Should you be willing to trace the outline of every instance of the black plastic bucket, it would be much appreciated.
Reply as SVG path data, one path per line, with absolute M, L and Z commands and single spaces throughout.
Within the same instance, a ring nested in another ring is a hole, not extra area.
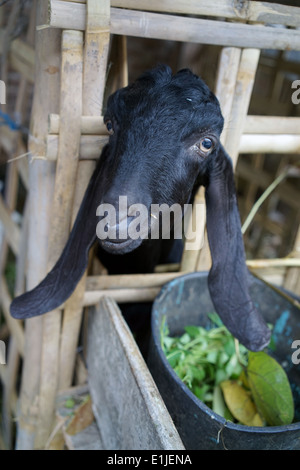
M 254 450 L 285 449 L 300 449 L 300 365 L 292 363 L 292 355 L 295 351 L 291 347 L 294 340 L 300 339 L 300 310 L 297 302 L 290 297 L 253 276 L 249 277 L 251 296 L 267 322 L 274 325 L 273 334 L 276 346 L 275 352 L 270 352 L 284 368 L 289 378 L 293 392 L 295 407 L 295 422 L 290 425 L 266 427 L 254 427 L 235 424 L 226 420 L 214 412 L 195 396 L 178 377 L 169 364 L 161 347 L 160 340 L 160 328 L 163 317 L 165 317 L 171 336 L 181 335 L 185 326 L 190 325 L 198 325 L 208 328 L 212 326 L 206 314 L 214 311 L 207 285 L 207 273 L 192 273 L 177 278 L 164 286 L 154 302 L 152 310 L 151 336 L 148 361 L 149 368 L 151 372 L 185 446 L 187 450 L 198 449 L 250 449 Z

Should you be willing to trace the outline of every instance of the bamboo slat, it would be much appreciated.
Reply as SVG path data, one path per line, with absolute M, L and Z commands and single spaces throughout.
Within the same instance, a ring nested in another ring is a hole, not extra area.
M 300 118 L 296 117 L 273 116 L 247 115 L 245 125 L 243 131 L 244 134 L 299 134 L 300 124 Z M 226 117 L 228 113 L 225 108 L 231 109 L 231 97 L 235 84 L 235 80 L 231 77 L 235 77 L 233 69 L 234 62 L 231 62 L 231 58 L 224 57 L 224 74 L 228 70 L 231 72 L 224 76 L 223 84 L 217 77 L 217 85 L 216 94 L 219 99 L 221 105 L 223 116 L 225 116 L 225 129 L 226 127 Z M 81 134 L 94 135 L 108 135 L 107 129 L 103 121 L 103 116 L 82 116 L 81 121 Z M 59 134 L 60 117 L 56 114 L 50 114 L 49 119 L 49 123 L 48 134 Z M 220 56 L 228 54 L 229 50 L 236 51 L 241 51 L 237 48 L 224 48 Z M 233 84 L 230 85 L 231 92 L 227 80 L 233 80 Z M 224 92 L 225 85 L 228 91 Z M 223 137 L 224 131 L 221 136 Z
M 103 93 L 105 88 L 107 61 L 110 36 L 109 24 L 110 18 L 110 2 L 107 0 L 100 2 L 97 0 L 87 0 L 86 30 L 84 47 L 83 92 L 82 98 L 83 102 L 82 114 L 89 116 L 100 116 L 102 112 Z M 71 297 L 66 303 L 64 313 L 62 329 L 62 341 L 60 350 L 59 367 L 59 390 L 70 386 L 73 377 L 77 343 L 82 316 L 82 307 L 85 285 L 85 274 L 80 281 L 75 291 Z M 73 220 L 74 220 L 86 187 L 94 166 L 91 162 L 80 162 L 78 170 L 78 188 L 76 184 L 77 203 L 73 212 Z M 97 146 L 97 152 L 99 157 L 101 150 L 98 139 Z M 82 156 L 85 146 L 80 146 L 80 152 Z M 81 120 L 80 118 L 79 129 L 81 126 Z
M 244 134 L 286 134 L 290 135 L 295 134 L 299 135 L 300 129 L 300 117 L 269 116 L 256 116 L 248 115 L 246 119 L 244 130 L 243 129 Z
M 154 288 L 148 287 L 150 288 L 134 288 L 110 289 L 95 291 L 84 292 L 83 306 L 91 306 L 95 305 L 104 297 L 108 297 L 113 298 L 116 302 L 121 303 L 149 302 L 153 301 L 160 291 L 160 287 Z
M 256 183 L 256 186 L 266 189 L 272 182 L 273 180 L 272 176 L 266 171 L 262 169 L 258 172 L 254 170 L 250 164 L 245 161 L 242 157 L 239 162 L 238 171 L 238 176 L 245 178 L 250 178 L 250 180 Z M 277 188 L 277 193 L 279 197 L 282 201 L 286 203 L 290 206 L 295 209 L 299 209 L 299 197 L 297 189 L 292 186 L 286 183 L 284 187 L 280 185 Z
M 76 357 L 76 349 L 78 345 L 78 339 L 82 316 L 84 290 L 85 288 L 85 276 L 83 276 L 72 295 L 65 303 L 64 313 L 62 327 L 59 364 L 58 390 L 62 390 L 71 385 L 74 372 L 74 368 Z M 74 196 L 73 212 L 72 217 L 72 226 L 80 206 L 81 200 L 90 179 L 90 176 L 94 168 L 94 161 L 88 162 L 79 162 L 76 183 L 76 192 Z
M 289 268 L 286 270 L 285 277 L 283 284 L 284 287 L 297 294 L 298 295 L 300 295 L 300 275 L 299 277 L 300 269 L 300 230 L 298 227 L 298 230 L 294 246 L 294 256 L 297 257 L 293 260 L 299 263 L 294 265 L 296 266 L 289 265 Z
M 59 257 L 66 242 L 70 231 L 74 190 L 74 182 L 76 178 L 79 153 L 81 116 L 82 112 L 82 81 L 83 59 L 83 36 L 81 32 L 69 30 L 65 30 L 62 35 L 61 58 L 60 107 L 61 121 L 60 125 L 59 144 L 52 209 L 51 225 L 49 233 L 49 246 L 48 269 L 51 269 Z M 59 375 L 59 349 L 61 326 L 61 311 L 56 309 L 43 317 L 43 335 L 41 369 L 39 413 L 39 430 L 37 444 L 38 448 L 44 446 L 50 434 L 53 424 L 55 404 L 55 398 L 57 391 Z
M 162 2 L 158 0 L 153 0 L 150 2 L 147 0 L 112 0 L 111 3 L 113 7 L 150 11 L 170 13 L 177 13 L 189 15 L 194 15 L 218 17 L 222 17 L 234 20 L 239 20 L 268 23 L 299 27 L 300 25 L 300 13 L 298 8 L 284 5 L 255 1 L 232 2 L 232 0 L 217 0 L 213 2 L 208 2 L 205 0 L 189 0 L 189 2 L 182 0 L 165 0 Z M 84 0 L 80 3 L 86 3 Z
M 225 148 L 231 157 L 233 162 L 233 166 L 235 167 L 237 162 L 240 141 L 245 124 L 256 72 L 260 53 L 260 49 L 244 49 L 242 52 L 236 82 L 230 115 L 224 144 Z
M 29 231 L 27 251 L 28 250 L 27 289 L 33 288 L 46 274 L 47 258 L 47 247 L 49 220 L 48 216 L 53 186 L 53 165 L 39 160 L 30 166 L 29 172 L 30 186 L 29 199 Z M 59 57 L 56 53 L 61 31 L 48 30 L 36 33 L 35 89 L 33 98 L 31 128 L 34 138 L 28 140 L 29 149 L 33 155 L 45 155 L 44 138 L 47 132 L 47 112 L 58 112 L 58 73 L 49 74 L 47 70 L 49 57 L 51 57 L 51 65 L 59 70 Z M 25 336 L 24 357 L 22 373 L 22 381 L 19 402 L 19 410 L 17 418 L 18 426 L 16 449 L 33 449 L 37 428 L 41 349 L 42 335 L 42 318 L 35 318 L 25 322 Z M 46 2 L 37 2 L 36 23 L 43 22 L 44 12 L 47 8 Z
M 96 135 L 103 135 L 108 136 L 108 132 L 106 127 L 103 121 L 103 116 L 95 115 L 97 116 L 81 116 L 81 134 Z M 56 114 L 49 114 L 49 123 L 48 134 L 58 134 L 60 125 L 60 116 Z
M 33 47 L 28 44 L 22 40 L 18 38 L 11 41 L 8 57 L 10 66 L 25 77 L 30 83 L 34 83 L 34 64 L 35 60 Z M 0 56 L 4 51 L 3 46 L 5 42 L 4 40 L 5 36 L 5 32 L 2 28 L 0 31 Z M 1 78 L 4 79 L 3 75 Z
M 80 138 L 79 147 L 80 160 L 94 160 L 98 159 L 104 146 L 105 146 L 108 141 L 108 137 L 100 135 L 82 135 Z M 49 134 L 46 138 L 46 158 L 51 161 L 56 161 L 57 159 L 59 144 L 59 136 L 54 134 Z
M 221 52 L 219 62 L 215 94 L 219 100 L 224 120 L 224 126 L 220 141 L 225 145 L 226 139 L 227 131 L 230 126 L 231 111 L 232 107 L 237 77 L 241 54 L 241 48 L 234 48 L 224 47 Z
M 0 218 L 3 225 L 4 230 L 6 237 L 8 243 L 11 248 L 16 256 L 18 255 L 21 238 L 20 235 L 20 229 L 12 219 L 11 214 L 3 200 L 1 193 L 0 195 Z
M 185 242 L 184 249 L 181 262 L 180 271 L 195 271 L 197 264 L 197 260 L 199 252 L 202 248 L 204 243 L 204 239 L 206 220 L 206 214 L 205 201 L 204 188 L 200 187 L 195 197 L 193 205 L 192 217 L 189 218 L 188 233 L 192 233 L 196 231 L 197 235 L 196 240 L 193 240 L 191 246 L 191 241 L 187 239 Z
M 5 440 L 7 448 L 10 449 L 13 447 L 13 437 L 14 433 L 13 424 L 13 417 L 16 413 L 17 395 L 16 391 L 17 387 L 18 374 L 20 361 L 19 349 L 18 348 L 17 339 L 11 334 L 8 351 L 7 358 L 8 356 L 8 362 L 6 366 L 6 377 L 4 391 L 3 395 L 2 418 L 2 423 L 3 433 Z
M 271 134 L 267 135 L 261 134 L 244 134 L 241 138 L 239 148 L 239 153 L 269 153 L 290 154 L 288 153 L 296 154 L 300 153 L 300 135 L 276 134 L 278 135 Z
M 86 279 L 86 291 L 88 292 L 97 290 L 114 289 L 130 288 L 134 287 L 139 286 L 139 288 L 151 288 L 160 287 L 164 284 L 170 281 L 183 274 L 179 272 L 168 272 L 166 273 L 135 274 L 127 275 L 110 275 L 88 276 Z
M 0 285 L 1 301 L 3 314 L 9 329 L 14 338 L 17 340 L 17 344 L 18 350 L 21 356 L 25 355 L 24 354 L 24 331 L 20 321 L 13 319 L 10 314 L 9 307 L 12 300 L 8 288 L 6 280 L 2 274 L 1 279 Z
M 111 26 L 110 30 L 112 34 L 188 42 L 225 46 L 229 46 L 249 48 L 263 48 L 283 50 L 300 50 L 300 31 L 282 28 L 275 28 L 268 26 L 261 26 L 195 18 L 180 16 L 152 13 L 141 11 L 117 8 L 111 8 Z M 77 30 L 85 30 L 86 8 L 85 4 L 68 2 L 56 0 L 50 0 L 47 25 L 59 28 L 71 28 Z
M 288 154 L 299 153 L 300 147 L 300 135 L 280 133 L 276 135 L 272 134 L 248 134 L 238 135 L 241 131 L 241 127 L 233 127 L 229 117 L 229 123 L 225 121 L 225 127 L 221 137 L 221 142 L 225 145 L 228 152 L 235 160 L 237 157 L 237 152 L 241 154 L 250 153 L 273 153 Z M 98 160 L 103 148 L 108 142 L 108 137 L 101 135 L 90 135 L 86 134 L 81 136 L 80 141 L 80 160 Z M 49 161 L 56 161 L 58 153 L 59 137 L 55 134 L 49 134 L 46 139 L 47 144 L 46 157 Z M 238 139 L 237 147 L 234 145 L 233 136 L 236 143 Z M 226 144 L 228 131 L 230 135 Z M 238 115 L 237 113 L 236 120 Z

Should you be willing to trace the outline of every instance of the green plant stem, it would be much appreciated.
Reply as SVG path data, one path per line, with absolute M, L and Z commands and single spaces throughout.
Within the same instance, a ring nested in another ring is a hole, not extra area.
M 289 172 L 289 168 L 287 168 L 274 180 L 272 184 L 268 186 L 268 187 L 260 197 L 255 203 L 252 208 L 245 221 L 242 227 L 242 233 L 244 234 L 248 228 L 252 221 L 255 215 L 263 203 L 278 185 L 285 179 Z

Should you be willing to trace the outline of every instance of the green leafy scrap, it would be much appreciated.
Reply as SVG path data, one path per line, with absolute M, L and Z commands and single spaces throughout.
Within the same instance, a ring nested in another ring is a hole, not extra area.
M 288 378 L 285 372 L 278 362 L 270 356 L 264 352 L 256 352 L 258 353 L 249 352 L 249 357 L 247 371 L 247 376 L 250 388 L 258 410 L 261 416 L 263 416 L 268 424 L 272 426 L 289 424 L 293 421 L 294 413 L 294 405 L 293 398 Z
M 209 317 L 215 327 L 208 329 L 196 326 L 186 326 L 183 334 L 179 337 L 171 337 L 164 317 L 160 331 L 161 345 L 169 363 L 179 377 L 198 398 L 220 415 L 227 419 L 247 425 L 255 426 L 288 424 L 293 421 L 294 411 L 293 397 L 288 379 L 284 371 L 277 361 L 264 352 L 253 353 L 249 351 L 234 338 L 224 325 L 216 313 L 211 313 Z

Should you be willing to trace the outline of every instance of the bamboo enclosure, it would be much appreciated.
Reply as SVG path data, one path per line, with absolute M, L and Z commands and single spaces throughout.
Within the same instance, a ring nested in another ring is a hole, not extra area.
M 58 309 L 46 315 L 21 322 L 13 319 L 8 312 L 12 297 L 34 287 L 54 265 L 67 240 L 96 161 L 109 137 L 102 120 L 106 96 L 116 89 L 127 85 L 130 71 L 127 42 L 130 38 L 172 41 L 219 48 L 215 88 L 225 119 L 222 142 L 231 157 L 238 176 L 246 180 L 248 191 L 243 202 L 246 208 L 253 205 L 258 187 L 265 189 L 272 181 L 263 165 L 269 154 L 278 155 L 282 163 L 278 165 L 277 173 L 283 170 L 289 158 L 300 155 L 300 113 L 281 115 L 270 112 L 253 114 L 249 113 L 258 67 L 263 63 L 262 50 L 300 51 L 300 8 L 248 0 L 244 2 L 192 0 L 188 2 L 177 0 L 148 1 L 142 0 L 32 0 L 27 28 L 22 37 L 15 37 L 14 32 L 23 8 L 22 0 L 15 0 L 13 6 L 5 5 L 6 16 L 0 11 L 0 54 L 2 58 L 1 80 L 9 84 L 9 69 L 20 76 L 14 113 L 24 115 L 30 106 L 30 127 L 25 144 L 22 128 L 0 127 L 0 146 L 6 157 L 5 191 L 0 196 L 0 221 L 1 307 L 4 319 L 0 326 L 0 341 L 3 337 L 8 345 L 7 363 L 0 366 L 0 379 L 3 391 L 0 448 L 36 449 L 69 447 L 64 440 L 56 441 L 58 423 L 57 398 L 67 390 L 75 391 L 87 383 L 88 371 L 78 355 L 78 342 L 86 320 L 87 308 L 96 305 L 105 296 L 120 302 L 152 301 L 165 283 L 187 272 L 209 269 L 211 262 L 206 233 L 204 191 L 200 188 L 194 202 L 201 205 L 201 220 L 196 222 L 201 235 L 197 250 L 184 250 L 181 263 L 174 266 L 158 266 L 154 274 L 110 276 L 91 254 L 89 267 L 71 297 Z M 247 260 L 248 268 L 259 274 L 280 269 L 280 284 L 300 295 L 299 270 L 299 229 L 291 215 L 289 220 L 294 229 L 294 249 L 290 256 Z M 299 213 L 299 192 L 295 185 L 278 188 L 278 199 Z M 10 252 L 16 261 L 14 293 L 10 291 L 5 273 Z M 21 223 L 15 219 L 20 188 L 25 192 Z M 273 227 L 272 221 L 259 221 L 266 225 L 278 235 L 280 230 Z M 276 83 L 281 83 L 282 69 L 276 70 Z M 300 78 L 299 62 L 292 76 Z M 245 155 L 253 156 L 254 166 L 249 165 Z M 17 420 L 17 435 L 15 439 L 13 423 Z M 6 104 L 1 104 L 1 111 L 7 112 Z M 21 369 L 21 385 L 18 379 Z

